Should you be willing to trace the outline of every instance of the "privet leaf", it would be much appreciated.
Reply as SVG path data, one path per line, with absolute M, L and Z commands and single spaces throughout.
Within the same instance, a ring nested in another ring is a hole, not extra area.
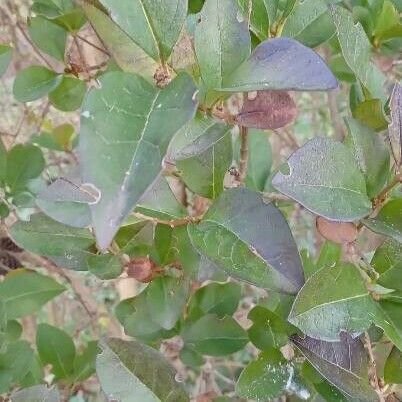
M 111 254 L 102 254 L 100 255 L 91 255 L 86 259 L 86 263 L 89 271 L 100 279 L 105 280 L 117 278 L 122 272 L 123 268 L 119 257 L 115 255 Z
M 137 0 L 133 1 L 127 0 L 121 0 L 117 2 L 113 0 L 100 0 L 100 2 L 106 9 L 115 23 L 132 38 L 134 42 L 155 60 L 167 60 L 173 47 L 177 40 L 184 24 L 187 13 L 187 0 Z
M 196 27 L 195 34 L 194 44 L 203 82 L 208 89 L 213 90 L 222 88 L 224 80 L 250 55 L 250 37 L 246 21 L 243 17 L 239 8 L 235 0 L 206 0 L 200 14 L 200 21 Z
M 57 257 L 68 256 L 70 252 L 78 250 L 84 250 L 94 244 L 94 239 L 89 230 L 70 227 L 55 221 L 40 212 L 31 216 L 30 222 L 17 221 L 12 227 L 10 233 L 13 239 L 20 247 L 37 254 Z
M 373 319 L 376 325 L 383 329 L 386 335 L 401 352 L 402 350 L 402 323 L 400 319 L 402 311 L 402 303 L 398 302 L 390 301 L 386 300 L 382 300 L 375 305 L 376 309 L 373 313 L 369 312 Z
M 194 115 L 196 106 L 194 84 L 187 74 L 180 74 L 164 89 L 156 89 L 139 76 L 118 72 L 104 74 L 100 80 L 102 88 L 91 90 L 87 96 L 83 107 L 79 148 L 82 176 L 85 181 L 94 185 L 101 193 L 100 202 L 91 206 L 92 219 L 98 244 L 101 249 L 107 248 L 122 223 L 161 171 L 161 163 L 173 134 Z M 162 136 L 160 130 L 160 126 L 164 127 Z
M 337 88 L 338 84 L 332 73 L 317 53 L 301 44 L 295 40 L 288 38 L 273 38 L 265 41 L 256 47 L 251 56 L 240 65 L 223 83 L 222 89 L 237 92 L 244 91 L 269 90 L 294 90 L 305 91 L 328 90 Z
M 388 357 L 385 363 L 384 372 L 384 378 L 387 383 L 391 383 L 402 384 L 402 352 L 398 350 L 398 349 L 394 347 Z
M 297 116 L 297 106 L 289 94 L 284 91 L 259 91 L 256 93 L 251 91 L 245 99 L 240 113 L 236 117 L 237 124 L 247 127 L 261 129 L 278 129 L 294 122 Z
M 278 2 L 277 0 L 252 0 L 250 3 L 249 0 L 237 0 L 242 13 L 244 19 L 247 20 L 249 13 L 249 5 L 251 2 L 250 28 L 253 33 L 261 40 L 265 39 L 269 36 L 270 28 L 273 24 L 277 10 Z
M 314 213 L 331 220 L 346 221 L 353 221 L 368 215 L 371 210 L 371 204 L 367 196 L 365 181 L 363 176 L 355 162 L 351 153 L 345 145 L 328 138 L 316 137 L 308 142 L 302 147 L 293 153 L 288 160 L 289 174 L 278 172 L 272 180 L 272 185 L 279 191 L 297 201 Z
M 11 47 L 3 44 L 1 44 L 0 47 L 0 77 L 4 75 L 12 59 L 13 52 Z
M 64 331 L 56 327 L 46 324 L 40 324 L 38 327 L 36 337 L 36 344 L 40 358 L 43 364 L 52 364 L 52 373 L 59 379 L 67 379 L 72 375 L 75 356 L 76 353 L 73 341 L 69 335 Z
M 388 177 L 390 161 L 389 152 L 384 142 L 378 134 L 368 127 L 358 121 L 347 117 L 346 122 L 348 128 L 349 134 L 346 138 L 345 143 L 352 152 L 359 167 L 365 177 L 367 190 L 367 193 L 370 199 L 375 197 L 382 189 L 386 183 Z
M 223 268 L 229 275 L 264 288 L 277 289 L 290 293 L 296 293 L 304 282 L 301 263 L 297 249 L 286 221 L 280 212 L 273 204 L 265 203 L 261 195 L 250 190 L 238 188 L 225 191 L 211 207 L 199 225 L 188 226 L 190 237 L 195 247 L 209 259 Z
M 62 80 L 59 86 L 49 94 L 49 100 L 54 107 L 62 111 L 69 112 L 77 110 L 81 105 L 87 88 L 85 82 L 77 78 L 64 75 Z
M 19 71 L 15 79 L 13 89 L 13 93 L 16 99 L 21 102 L 29 102 L 43 97 L 56 88 L 62 82 L 62 76 L 42 66 L 31 66 L 23 70 Z
M 118 339 L 110 338 L 100 343 L 102 351 L 98 356 L 96 362 L 96 371 L 103 390 L 110 398 L 117 399 L 122 402 L 129 402 L 133 400 L 133 394 L 138 401 L 147 402 L 187 402 L 189 399 L 182 387 L 175 380 L 175 374 L 174 370 L 161 354 L 154 349 L 137 341 L 125 341 Z
M 332 384 L 341 390 L 347 397 L 360 402 L 376 402 L 378 398 L 369 382 L 368 373 L 368 357 L 362 343 L 358 338 L 353 339 L 349 334 L 343 333 L 340 342 L 327 342 L 314 339 L 307 336 L 303 338 L 295 335 L 292 339 L 293 342 L 300 350 L 314 367 Z
M 289 321 L 309 336 L 326 341 L 338 341 L 342 331 L 357 333 L 364 331 L 370 326 L 372 319 L 369 313 L 373 311 L 373 302 L 368 292 L 361 276 L 357 268 L 350 264 L 340 263 L 333 267 L 325 267 L 310 277 L 297 296 L 289 316 Z
M 7 319 L 13 319 L 28 315 L 37 311 L 46 303 L 63 292 L 65 288 L 51 278 L 29 270 L 20 269 L 8 274 L 5 279 L 0 285 L 0 301 L 3 306 Z
M 85 2 L 79 2 L 94 29 L 120 68 L 124 71 L 134 73 L 138 73 L 149 81 L 151 81 L 159 65 L 142 49 L 116 24 L 103 12 L 97 8 Z
M 184 328 L 182 335 L 185 344 L 201 354 L 213 356 L 223 356 L 231 354 L 243 348 L 249 340 L 247 334 L 244 330 L 232 317 L 226 317 L 219 319 L 215 314 L 207 314 L 200 318 L 200 319 Z
M 98 346 L 98 341 L 89 341 L 82 353 L 76 356 L 74 360 L 73 377 L 73 382 L 83 381 L 90 377 L 91 375 L 95 373 L 95 365 L 96 357 L 99 351 Z
M 256 360 L 248 364 L 241 374 L 236 385 L 236 394 L 244 398 L 260 401 L 264 401 L 271 400 L 281 395 L 289 386 L 293 378 L 294 368 L 286 361 L 278 350 L 274 349 L 268 349 L 259 355 Z
M 371 229 L 374 232 L 388 236 L 401 243 L 402 243 L 402 198 L 399 198 L 388 201 L 381 209 L 376 217 L 363 220 L 364 225 Z

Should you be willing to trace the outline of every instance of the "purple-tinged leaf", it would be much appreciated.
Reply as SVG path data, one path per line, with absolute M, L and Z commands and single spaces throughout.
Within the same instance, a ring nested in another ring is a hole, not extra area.
M 239 92 L 244 91 L 267 90 L 288 90 L 305 91 L 328 90 L 337 88 L 338 84 L 336 79 L 321 57 L 311 49 L 290 38 L 274 38 L 262 42 L 254 51 L 249 58 L 242 63 L 223 83 L 221 90 Z
M 389 132 L 391 136 L 399 145 L 399 165 L 402 165 L 402 87 L 398 82 L 394 86 L 390 101 L 391 124 L 389 126 Z
M 237 116 L 236 120 L 238 124 L 246 127 L 262 129 L 278 129 L 294 122 L 297 116 L 297 107 L 290 94 L 285 91 L 259 91 L 257 92 L 249 92 L 243 104 L 242 110 Z
M 369 383 L 368 372 L 368 357 L 363 344 L 358 338 L 354 339 L 347 333 L 343 333 L 340 342 L 327 342 L 318 340 L 308 337 L 302 338 L 298 336 L 293 336 L 292 341 L 315 368 L 332 384 L 341 390 L 347 397 L 360 402 L 373 402 L 378 401 L 378 397 Z

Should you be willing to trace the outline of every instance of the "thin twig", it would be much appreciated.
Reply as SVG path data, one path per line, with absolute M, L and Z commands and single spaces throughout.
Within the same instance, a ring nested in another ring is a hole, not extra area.
M 379 194 L 376 198 L 375 203 L 374 201 L 375 206 L 377 206 L 383 202 L 386 198 L 389 192 L 396 186 L 401 183 L 402 183 L 402 174 L 397 174 L 394 178 Z
M 172 228 L 176 227 L 183 226 L 193 223 L 198 223 L 203 218 L 200 216 L 186 216 L 186 217 L 175 220 L 163 220 L 145 215 L 137 212 L 133 214 L 138 218 L 150 221 L 151 222 L 158 224 L 166 225 L 172 227 Z
M 106 55 L 110 56 L 110 53 L 105 49 L 104 49 L 93 43 L 84 37 L 83 37 L 78 34 L 77 34 L 74 36 L 84 42 L 90 46 L 103 53 Z
M 240 127 L 240 150 L 239 173 L 239 180 L 240 184 L 243 184 L 245 179 L 247 175 L 248 161 L 249 157 L 248 138 L 248 128 L 241 126 Z

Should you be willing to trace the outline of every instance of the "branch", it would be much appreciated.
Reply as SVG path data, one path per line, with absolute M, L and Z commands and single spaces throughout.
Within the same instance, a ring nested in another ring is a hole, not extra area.
M 174 220 L 164 220 L 148 216 L 141 213 L 135 212 L 133 215 L 138 218 L 142 219 L 158 224 L 166 225 L 171 227 L 174 228 L 176 227 L 183 226 L 193 223 L 197 223 L 201 221 L 202 217 L 203 216 L 186 216 L 186 217 Z
M 240 142 L 241 140 L 240 149 L 239 174 L 239 180 L 240 184 L 243 184 L 245 179 L 247 175 L 248 161 L 249 157 L 248 138 L 248 128 L 241 126 L 240 127 Z

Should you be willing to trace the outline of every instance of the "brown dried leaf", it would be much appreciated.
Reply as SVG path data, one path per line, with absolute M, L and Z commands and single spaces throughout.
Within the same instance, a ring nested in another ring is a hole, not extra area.
M 141 257 L 131 260 L 127 265 L 127 275 L 133 278 L 142 283 L 147 283 L 151 282 L 154 277 L 154 273 L 156 266 L 154 262 L 149 259 L 145 257 Z
M 249 92 L 245 100 L 241 111 L 237 116 L 236 120 L 238 124 L 246 127 L 262 129 L 278 129 L 294 122 L 298 113 L 296 104 L 287 91 L 273 91 L 269 90 L 267 91 Z
M 336 243 L 341 244 L 350 243 L 356 240 L 358 232 L 356 227 L 353 223 L 349 222 L 336 222 L 327 220 L 321 217 L 317 217 L 316 224 L 317 229 L 322 236 L 326 239 Z

